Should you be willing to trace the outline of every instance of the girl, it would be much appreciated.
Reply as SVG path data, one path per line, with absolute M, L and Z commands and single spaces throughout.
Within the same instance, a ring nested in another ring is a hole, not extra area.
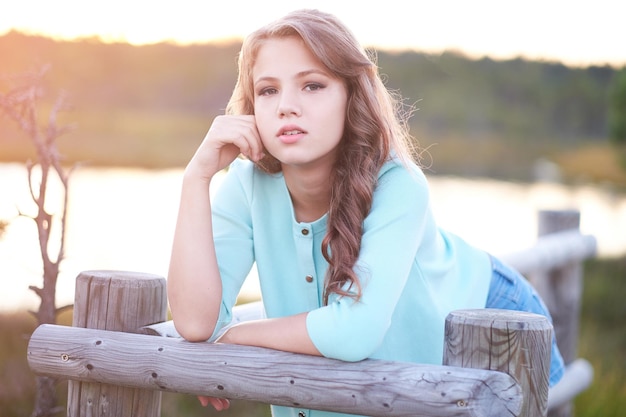
M 549 314 L 527 281 L 496 259 L 437 226 L 430 208 L 428 186 L 424 175 L 412 158 L 410 139 L 396 101 L 381 82 L 377 68 L 347 28 L 333 16 L 317 11 L 302 9 L 254 32 L 245 40 L 240 54 L 238 80 L 224 116 L 217 117 L 185 170 L 168 280 L 168 294 L 173 318 L 180 335 L 191 341 L 213 340 L 221 328 L 230 322 L 231 310 L 244 279 L 256 262 L 267 319 L 242 323 L 227 330 L 218 342 L 250 345 L 352 361 L 370 358 L 440 364 L 442 359 L 445 317 L 454 309 L 492 307 L 524 310 Z M 274 416 L 317 416 L 338 414 L 273 406 Z M 209 185 L 216 174 L 228 166 L 228 175 L 212 201 L 209 197 Z M 552 354 L 551 384 L 561 377 L 563 364 L 555 344 Z M 228 407 L 228 400 L 201 397 L 201 402 L 222 409 Z

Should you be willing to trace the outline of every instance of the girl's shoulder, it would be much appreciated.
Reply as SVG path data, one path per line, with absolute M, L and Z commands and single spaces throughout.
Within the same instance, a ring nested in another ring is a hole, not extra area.
M 403 161 L 393 159 L 384 164 L 379 173 L 378 180 L 374 193 L 373 205 L 372 209 L 383 209 L 389 212 L 402 212 L 408 208 L 422 207 L 425 211 L 429 205 L 430 195 L 429 185 L 425 176 L 421 169 L 413 162 L 406 163 Z
M 412 185 L 421 188 L 423 187 L 428 188 L 428 182 L 426 177 L 421 168 L 414 161 L 404 161 L 397 158 L 392 158 L 385 163 L 379 172 L 378 179 L 379 185 L 386 185 L 384 186 L 396 185 L 399 187 L 408 186 Z

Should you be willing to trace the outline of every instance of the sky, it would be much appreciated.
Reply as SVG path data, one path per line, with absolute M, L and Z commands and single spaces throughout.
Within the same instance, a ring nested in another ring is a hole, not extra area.
M 315 8 L 335 14 L 349 26 L 364 46 L 400 50 L 409 49 L 431 53 L 454 50 L 472 57 L 488 56 L 497 60 L 518 57 L 562 62 L 568 65 L 579 66 L 610 64 L 619 67 L 626 65 L 626 31 L 624 24 L 626 0 L 530 0 L 522 1 L 500 0 L 400 0 L 366 1 L 319 0 L 315 1 L 293 0 L 106 0 L 0 0 L 0 35 L 12 29 L 28 33 L 48 35 L 64 39 L 97 36 L 106 41 L 125 41 L 136 44 L 170 41 L 188 43 L 241 38 L 258 27 L 292 10 L 300 8 Z

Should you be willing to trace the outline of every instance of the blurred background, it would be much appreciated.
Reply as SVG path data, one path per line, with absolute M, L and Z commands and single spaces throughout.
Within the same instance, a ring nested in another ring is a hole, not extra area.
M 536 211 L 547 208 L 580 210 L 582 231 L 598 237 L 599 257 L 586 263 L 580 355 L 591 360 L 597 373 L 594 385 L 576 400 L 576 416 L 617 416 L 626 406 L 626 244 L 626 114 L 622 103 L 626 102 L 626 49 L 623 45 L 623 6 L 617 1 L 528 1 L 521 3 L 494 1 L 387 1 L 382 5 L 327 1 L 208 2 L 200 1 L 23 1 L 0 5 L 0 93 L 6 93 L 28 74 L 49 66 L 44 78 L 45 94 L 39 107 L 42 124 L 59 94 L 66 92 L 71 106 L 58 120 L 77 127 L 57 141 L 65 165 L 76 166 L 70 181 L 66 252 L 58 282 L 58 306 L 73 302 L 75 276 L 85 269 L 135 270 L 166 275 L 182 170 L 215 117 L 223 112 L 236 79 L 236 60 L 242 37 L 267 22 L 301 6 L 335 13 L 376 56 L 388 87 L 399 92 L 416 110 L 410 122 L 411 132 L 423 150 L 423 166 L 431 182 L 434 210 L 442 226 L 497 254 L 525 248 L 536 239 Z M 41 283 L 41 261 L 34 222 L 19 213 L 35 213 L 28 190 L 25 161 L 36 158 L 32 142 L 9 118 L 0 116 L 0 218 L 5 226 L 0 229 L 0 329 L 7 337 L 0 350 L 0 415 L 8 417 L 30 415 L 35 381 L 26 364 L 25 348 L 35 322 L 25 311 L 37 308 L 37 298 L 27 287 Z M 163 416 L 212 415 L 186 396 L 165 394 Z M 267 407 L 239 402 L 224 415 L 268 415 Z M 49 211 L 58 215 L 62 202 L 53 183 Z M 245 286 L 243 298 L 259 297 L 254 275 Z M 59 319 L 71 323 L 68 313 Z

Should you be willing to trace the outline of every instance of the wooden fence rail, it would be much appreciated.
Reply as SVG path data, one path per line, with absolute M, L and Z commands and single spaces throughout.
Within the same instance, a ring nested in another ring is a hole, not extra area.
M 570 412 L 569 401 L 591 382 L 592 371 L 586 360 L 571 360 L 564 381 L 548 391 L 549 354 L 552 326 L 544 317 L 528 313 L 486 309 L 454 311 L 446 319 L 443 366 L 372 360 L 353 363 L 253 347 L 206 343 L 191 343 L 175 337 L 156 337 L 149 334 L 176 336 L 171 322 L 164 322 L 167 310 L 164 278 L 148 274 L 108 271 L 82 272 L 77 279 L 73 327 L 49 325 L 40 326 L 30 338 L 27 361 L 36 374 L 69 379 L 68 416 L 159 417 L 162 391 L 169 391 L 255 401 L 298 408 L 326 410 L 374 416 L 479 416 L 492 417 L 515 416 L 534 417 L 545 416 L 549 407 L 560 416 Z M 595 240 L 574 230 L 540 238 L 534 247 L 503 258 L 528 275 L 548 270 L 559 284 L 562 279 L 561 269 L 576 270 L 581 261 L 595 254 Z M 261 314 L 262 305 L 258 302 L 248 306 L 238 306 L 236 320 L 247 320 Z M 543 290 L 559 286 L 544 285 Z
M 521 409 L 521 388 L 512 377 L 504 373 L 482 370 L 371 360 L 353 363 L 251 347 L 220 344 L 190 343 L 177 339 L 89 329 L 47 325 L 37 329 L 33 336 L 30 348 L 32 366 L 42 375 L 55 376 L 62 375 L 77 381 L 104 383 L 119 386 L 249 400 L 301 408 L 339 411 L 377 416 L 518 416 Z M 116 390 L 107 394 L 109 404 L 120 392 Z M 101 391 L 91 404 L 102 404 Z M 137 391 L 132 391 L 137 399 Z

